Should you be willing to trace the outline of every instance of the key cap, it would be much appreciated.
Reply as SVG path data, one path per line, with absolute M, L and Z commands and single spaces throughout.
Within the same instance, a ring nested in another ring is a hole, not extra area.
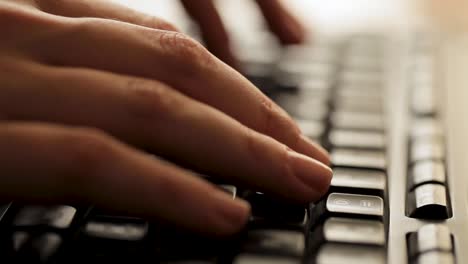
M 92 237 L 99 239 L 119 240 L 128 241 L 138 241 L 143 239 L 147 233 L 148 225 L 144 222 L 130 222 L 126 223 L 121 220 L 118 222 L 107 222 L 96 220 L 94 220 L 87 223 L 84 229 L 84 232 L 87 236 Z
M 334 192 L 338 192 L 358 194 L 363 194 L 374 195 L 382 197 L 384 193 L 386 185 L 386 176 L 384 172 L 376 171 L 372 170 L 368 170 L 349 168 L 333 168 L 333 177 L 331 183 L 330 191 Z
M 419 86 L 413 87 L 412 98 L 411 106 L 414 114 L 420 116 L 432 116 L 436 115 L 438 111 L 438 107 L 436 101 L 435 95 L 432 86 L 422 85 L 417 85 Z
M 378 221 L 346 218 L 333 217 L 328 219 L 327 219 L 323 225 L 315 229 L 310 237 L 311 241 L 310 244 L 327 243 L 333 242 L 340 243 L 361 244 L 368 245 L 385 246 L 385 235 L 383 223 Z
M 296 118 L 296 121 L 299 127 L 303 133 L 304 135 L 313 140 L 319 140 L 322 136 L 325 130 L 325 126 L 321 122 L 317 121 L 309 121 L 301 119 L 297 120 Z
M 356 131 L 339 129 L 335 129 L 330 132 L 329 137 L 329 141 L 334 147 L 347 148 L 373 149 L 381 150 L 385 148 L 385 137 L 383 133 L 376 132 L 372 132 Z
M 439 120 L 434 118 L 416 118 L 416 119 L 412 121 L 410 130 L 411 136 L 412 139 L 425 138 L 427 137 L 432 138 L 440 139 L 444 137 L 444 131 L 441 124 Z
M 13 234 L 14 248 L 17 253 L 15 258 L 18 263 L 48 263 L 51 259 L 55 257 L 59 250 L 62 244 L 62 238 L 58 234 L 52 233 L 46 233 L 37 235 L 33 235 L 23 232 L 17 232 Z
M 447 182 L 446 181 L 445 166 L 443 162 L 439 161 L 425 160 L 426 161 L 421 161 L 414 164 L 411 171 L 410 180 L 410 188 L 425 183 L 437 182 L 443 185 Z
M 288 257 L 276 256 L 270 256 L 251 254 L 240 254 L 234 259 L 233 264 L 298 264 L 302 263 L 300 259 Z
M 64 229 L 69 228 L 76 214 L 76 209 L 73 207 L 65 205 L 51 206 L 40 206 L 32 205 L 30 206 L 26 206 L 20 209 L 20 210 L 13 220 L 13 225 L 16 227 L 36 227 L 43 226 L 50 227 L 58 229 Z
M 316 257 L 316 264 L 334 264 L 343 263 L 376 264 L 382 264 L 386 263 L 385 250 L 381 247 L 377 247 L 357 245 L 343 244 L 327 243 L 320 248 Z
M 410 263 L 414 264 L 455 264 L 455 257 L 452 253 L 432 251 L 433 252 L 428 252 L 421 255 L 413 262 Z
M 246 240 L 242 247 L 242 252 L 251 253 L 257 253 L 267 255 L 276 255 L 298 257 L 302 257 L 305 249 L 305 238 L 303 233 L 298 231 L 273 230 L 265 229 L 261 229 L 257 230 L 256 229 L 248 231 Z
M 222 184 L 218 186 L 223 190 L 224 190 L 229 194 L 231 195 L 232 199 L 235 199 L 237 194 L 237 188 L 235 186 L 231 185 Z
M 333 166 L 338 167 L 347 167 L 369 169 L 386 170 L 386 160 L 384 152 L 380 151 L 370 150 L 357 150 L 336 148 L 331 151 L 331 162 Z
M 334 67 L 330 64 L 326 63 L 309 61 L 281 61 L 278 65 L 275 74 L 275 80 L 282 86 L 293 87 L 298 85 L 304 81 L 313 78 L 328 80 L 331 80 L 335 71 Z
M 411 162 L 415 162 L 425 160 L 443 160 L 445 157 L 445 149 L 442 141 L 430 138 L 420 138 L 411 142 Z
M 310 215 L 312 225 L 316 225 L 324 219 L 328 217 L 344 217 L 382 220 L 384 213 L 384 203 L 382 198 L 377 196 L 340 193 L 331 193 L 327 198 L 319 202 L 316 206 L 312 208 Z
M 382 98 L 383 94 L 382 90 L 377 87 L 373 86 L 357 85 L 351 85 L 339 85 L 336 91 L 335 96 L 339 97 L 343 97 L 355 100 L 360 99 L 365 102 L 369 101 L 373 101 L 381 105 L 382 105 Z
M 336 128 L 356 130 L 366 130 L 383 131 L 385 128 L 383 118 L 381 114 L 377 113 L 350 112 L 333 112 L 331 115 L 331 123 L 332 127 Z
M 377 87 L 375 88 L 380 88 L 382 84 L 382 75 L 377 72 L 360 71 L 352 70 L 354 71 L 345 70 L 347 71 L 342 71 L 340 74 L 339 80 L 340 84 L 345 85 L 359 85 L 359 84 L 371 86 L 371 85 Z
M 292 229 L 302 229 L 306 224 L 308 217 L 305 206 L 292 204 L 272 198 L 259 192 L 247 191 L 243 198 L 251 204 L 252 215 L 250 221 L 250 226 L 269 227 L 271 226 Z
M 3 219 L 11 205 L 11 203 L 9 204 L 7 204 L 0 206 L 0 221 L 1 223 Z
M 449 216 L 448 211 L 448 207 L 446 191 L 446 187 L 442 185 L 436 184 L 424 184 L 415 188 L 409 195 L 409 213 L 410 217 L 422 219 L 447 219 Z
M 359 113 L 364 112 L 375 113 L 381 115 L 384 109 L 383 104 L 382 106 L 381 102 L 375 101 L 368 101 L 356 100 L 355 98 L 351 98 L 341 97 L 337 96 L 334 100 L 334 109 L 338 112 L 354 112 Z
M 410 258 L 413 258 L 420 254 L 430 251 L 443 251 L 451 253 L 453 249 L 452 244 L 452 240 L 451 236 L 450 231 L 446 225 L 442 224 L 428 224 L 423 226 L 416 232 L 410 234 L 409 239 L 409 254 Z

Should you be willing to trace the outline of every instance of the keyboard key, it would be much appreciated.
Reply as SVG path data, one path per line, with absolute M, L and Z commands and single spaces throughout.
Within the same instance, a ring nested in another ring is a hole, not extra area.
M 330 217 L 340 217 L 363 218 L 375 219 L 382 220 L 384 215 L 384 202 L 382 198 L 377 196 L 363 195 L 340 193 L 331 193 L 327 198 L 319 202 L 311 211 L 311 221 L 312 225 L 316 225 L 323 219 Z
M 360 150 L 346 149 L 336 148 L 331 151 L 331 162 L 333 166 L 338 167 L 347 167 L 356 168 L 371 169 L 386 170 L 386 162 L 385 153 L 381 151 L 369 150 Z
M 382 75 L 378 72 L 361 71 L 351 70 L 345 70 L 340 73 L 340 77 L 339 78 L 340 84 L 345 85 L 366 85 L 373 86 L 376 88 L 380 88 L 382 85 Z
M 220 188 L 225 191 L 229 194 L 230 194 L 233 199 L 235 199 L 237 194 L 237 188 L 235 186 L 231 185 L 225 185 L 222 184 L 218 186 L 220 187 Z
M 3 219 L 11 205 L 11 203 L 9 204 L 7 204 L 0 206 L 0 221 L 1 223 Z
M 310 237 L 312 244 L 327 242 L 358 244 L 382 246 L 385 246 L 385 232 L 383 223 L 379 221 L 332 217 L 326 220 L 324 224 L 316 229 Z
M 412 140 L 413 139 L 429 137 L 430 138 L 436 138 L 440 139 L 444 137 L 444 131 L 441 124 L 440 124 L 439 120 L 432 118 L 417 118 L 412 122 L 410 131 L 411 135 Z
M 385 173 L 380 171 L 368 170 L 349 168 L 334 168 L 333 173 L 333 177 L 331 181 L 331 185 L 330 190 L 333 192 L 338 192 L 358 194 L 362 194 L 375 195 L 383 197 L 386 185 L 386 177 Z
M 432 85 L 426 86 L 428 85 L 420 85 L 413 87 L 412 94 L 412 100 L 411 104 L 413 113 L 419 116 L 432 116 L 436 115 L 438 111 L 438 107 L 437 105 L 435 96 Z
M 366 130 L 383 131 L 385 128 L 382 114 L 376 113 L 352 112 L 335 112 L 331 114 L 331 123 L 332 127 L 336 128 L 356 130 Z
M 452 253 L 444 252 L 431 251 L 423 254 L 418 257 L 415 262 L 410 262 L 413 264 L 455 264 L 455 257 Z
M 302 229 L 305 225 L 307 223 L 308 217 L 305 207 L 297 204 L 292 204 L 274 199 L 259 192 L 247 191 L 243 198 L 250 203 L 252 209 L 250 225 L 254 226 L 265 227 L 276 226 L 289 229 Z
M 256 254 L 240 254 L 234 259 L 233 264 L 300 264 L 302 263 L 301 259 L 288 257 L 276 256 L 254 255 Z
M 361 131 L 345 130 L 339 129 L 335 129 L 330 132 L 329 137 L 329 141 L 334 147 L 347 148 L 375 149 L 385 149 L 385 137 L 383 133 L 375 132 Z
M 446 182 L 446 177 L 445 166 L 443 162 L 439 161 L 425 160 L 426 161 L 421 161 L 414 164 L 411 171 L 410 180 L 410 188 L 421 184 L 426 183 L 436 182 L 444 185 Z
M 147 233 L 148 226 L 147 223 L 141 222 L 107 222 L 94 220 L 89 222 L 85 225 L 84 232 L 87 236 L 92 237 L 99 239 L 121 240 L 126 241 L 138 241 L 143 239 Z
M 381 247 L 366 246 L 345 244 L 327 243 L 321 247 L 317 254 L 315 264 L 339 264 L 343 263 L 356 264 L 382 264 L 386 263 L 386 258 L 385 249 Z
M 19 263 L 48 263 L 51 259 L 55 257 L 59 250 L 63 242 L 62 238 L 58 234 L 52 233 L 47 233 L 36 235 L 29 234 L 24 232 L 15 232 L 13 235 L 14 250 L 15 250 L 17 254 L 14 258 Z
M 383 94 L 382 90 L 377 88 L 373 86 L 357 85 L 339 85 L 334 95 L 338 97 L 343 97 L 355 100 L 360 100 L 365 102 L 368 101 L 373 101 L 381 105 L 382 105 L 382 98 Z
M 410 217 L 422 219 L 446 219 L 449 217 L 448 210 L 448 204 L 447 200 L 446 187 L 442 185 L 438 184 L 424 184 L 415 188 L 409 195 L 409 213 Z
M 26 206 L 20 209 L 20 210 L 13 220 L 13 225 L 16 227 L 33 227 L 44 226 L 59 229 L 65 229 L 70 227 L 73 220 L 76 214 L 76 209 L 73 207 L 64 205 L 52 206 L 40 206 L 32 205 L 30 206 Z
M 296 121 L 304 135 L 313 140 L 319 140 L 322 136 L 325 130 L 325 126 L 321 122 L 317 121 L 309 121 L 301 119 L 300 120 L 296 120 Z
M 303 256 L 305 248 L 305 237 L 303 232 L 295 231 L 275 230 L 261 229 L 248 231 L 246 240 L 242 247 L 242 251 L 248 253 L 257 253 L 267 255 L 275 255 L 299 257 Z
M 410 234 L 409 239 L 409 254 L 410 258 L 413 258 L 420 254 L 430 251 L 443 251 L 451 253 L 453 251 L 452 242 L 450 231 L 446 225 L 442 224 L 428 224 L 423 226 L 416 232 Z
M 411 142 L 411 156 L 410 161 L 415 162 L 425 160 L 443 160 L 445 157 L 445 149 L 442 141 L 434 139 L 428 138 L 421 138 L 415 140 Z
M 378 101 L 363 101 L 362 99 L 358 100 L 354 98 L 341 97 L 337 96 L 334 100 L 334 109 L 338 112 L 355 112 L 357 113 L 364 112 L 380 114 L 381 115 L 384 109 L 382 103 Z

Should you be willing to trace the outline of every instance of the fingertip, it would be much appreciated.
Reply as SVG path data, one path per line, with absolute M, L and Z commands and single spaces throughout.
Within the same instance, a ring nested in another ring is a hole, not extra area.
M 311 189 L 311 196 L 313 201 L 317 200 L 327 192 L 332 178 L 333 173 L 331 169 L 327 166 L 320 162 L 302 154 L 292 151 L 288 152 L 289 162 L 292 170 L 295 176 Z
M 250 204 L 246 201 L 238 198 L 234 199 L 230 196 L 223 193 L 218 193 L 216 194 L 218 201 L 218 212 L 220 216 L 218 228 L 216 233 L 223 236 L 228 235 L 232 235 L 237 233 L 241 231 L 246 225 L 251 213 L 251 208 Z
M 301 135 L 296 147 L 297 151 L 317 160 L 329 167 L 331 163 L 330 156 L 327 150 L 325 149 L 320 145 L 310 139 L 306 136 L 305 135 Z

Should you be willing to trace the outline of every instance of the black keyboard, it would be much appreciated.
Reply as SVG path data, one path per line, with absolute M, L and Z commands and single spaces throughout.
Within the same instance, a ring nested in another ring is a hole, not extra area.
M 390 139 L 387 74 L 386 38 L 378 36 L 359 35 L 307 46 L 293 46 L 283 49 L 273 68 L 260 73 L 252 71 L 246 75 L 296 119 L 305 134 L 330 150 L 334 175 L 328 194 L 319 201 L 306 207 L 275 200 L 267 195 L 227 183 L 218 183 L 219 187 L 232 194 L 233 198 L 241 197 L 252 204 L 252 214 L 244 231 L 232 237 L 221 239 L 210 239 L 185 232 L 174 227 L 126 215 L 121 215 L 95 208 L 71 205 L 27 205 L 14 202 L 3 205 L 0 210 L 0 263 L 97 263 L 157 263 L 200 264 L 223 263 L 248 264 L 284 264 L 307 263 L 327 264 L 342 263 L 376 264 L 392 262 L 390 257 L 389 230 L 413 230 L 398 233 L 404 259 L 409 263 L 455 263 L 457 240 L 444 221 L 453 215 L 447 184 L 446 155 L 443 129 L 438 108 L 431 97 L 430 78 L 426 68 L 431 59 L 426 53 L 416 53 L 408 71 L 409 86 L 414 86 L 410 111 L 411 119 L 407 145 L 407 189 L 400 192 L 405 196 L 404 211 L 390 212 L 389 184 L 392 179 L 388 177 L 392 161 L 389 156 Z M 392 214 L 424 221 L 410 227 L 398 226 L 399 222 L 391 222 Z

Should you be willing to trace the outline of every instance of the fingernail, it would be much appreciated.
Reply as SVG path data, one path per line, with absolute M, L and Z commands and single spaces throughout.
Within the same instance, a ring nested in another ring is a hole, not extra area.
M 249 203 L 244 200 L 237 198 L 232 200 L 232 196 L 227 195 L 224 193 L 218 193 L 216 199 L 218 199 L 219 211 L 223 218 L 224 224 L 223 232 L 230 234 L 234 233 L 240 230 L 244 227 L 247 222 L 250 215 L 251 208 Z
M 328 166 L 330 165 L 330 156 L 327 150 L 326 150 L 321 146 L 318 144 L 314 142 L 304 135 L 302 135 L 300 141 L 302 141 L 298 144 L 304 146 L 301 152 L 319 161 Z
M 325 194 L 329 187 L 332 177 L 332 170 L 327 166 L 320 162 L 309 157 L 293 151 L 289 151 L 288 154 L 289 161 L 295 175 L 298 178 L 306 185 L 313 189 L 321 195 Z

